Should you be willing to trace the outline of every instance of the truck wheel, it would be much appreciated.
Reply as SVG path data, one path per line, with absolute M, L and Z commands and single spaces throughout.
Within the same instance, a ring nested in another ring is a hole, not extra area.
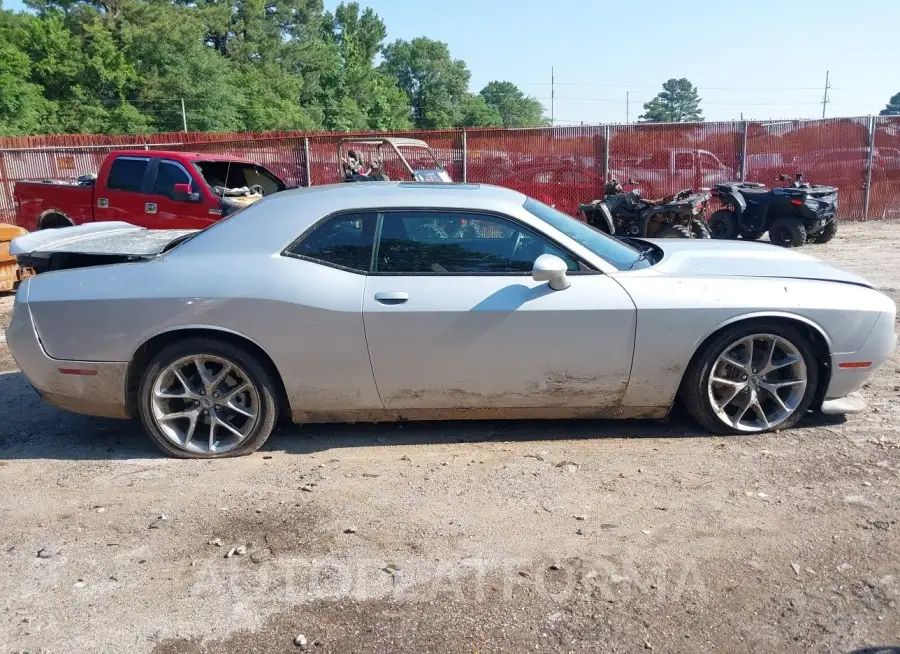
M 695 218 L 691 222 L 691 229 L 694 238 L 703 239 L 709 239 L 711 236 L 709 228 L 703 220 Z
M 229 343 L 209 338 L 189 338 L 166 347 L 153 358 L 142 375 L 138 395 L 139 414 L 146 432 L 157 447 L 170 456 L 181 458 L 217 458 L 247 455 L 261 447 L 272 432 L 278 413 L 277 386 L 264 366 L 245 350 Z
M 775 220 L 769 228 L 769 238 L 772 243 L 784 247 L 799 247 L 805 244 L 807 239 L 806 230 L 804 226 L 798 219 L 789 217 L 782 217 Z
M 41 220 L 38 228 L 39 230 L 60 228 L 73 226 L 73 222 L 64 215 L 55 213 L 51 213 L 44 216 Z
M 738 225 L 738 218 L 735 212 L 724 209 L 714 212 L 709 221 L 709 228 L 711 233 L 711 237 L 717 239 L 733 239 L 737 238 L 739 232 Z
M 692 238 L 691 231 L 686 227 L 682 225 L 666 225 L 654 234 L 653 238 Z
M 763 231 L 741 231 L 740 234 L 741 239 L 748 240 L 757 240 L 761 238 L 765 232 Z
M 833 239 L 837 231 L 837 220 L 833 219 L 830 223 L 825 226 L 821 232 L 812 236 L 812 243 L 817 244 L 824 244 Z

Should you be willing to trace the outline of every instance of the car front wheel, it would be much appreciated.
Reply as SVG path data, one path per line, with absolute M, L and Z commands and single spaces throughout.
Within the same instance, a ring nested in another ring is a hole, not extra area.
M 808 340 L 796 329 L 784 324 L 760 322 L 726 329 L 705 346 L 692 363 L 683 383 L 681 396 L 688 411 L 704 428 L 717 433 L 758 433 L 792 427 L 809 408 L 813 400 L 818 382 L 818 365 Z
M 229 343 L 207 338 L 193 338 L 167 346 L 151 360 L 141 379 L 138 402 L 140 417 L 144 427 L 154 444 L 166 454 L 181 458 L 220 458 L 250 454 L 262 446 L 272 432 L 277 415 L 276 387 L 268 371 L 248 352 Z

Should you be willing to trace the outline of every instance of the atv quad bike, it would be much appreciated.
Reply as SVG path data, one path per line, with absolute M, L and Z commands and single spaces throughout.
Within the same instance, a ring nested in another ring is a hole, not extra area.
M 802 173 L 798 173 L 795 178 L 781 174 L 776 181 L 789 182 L 789 186 L 769 188 L 763 184 L 734 182 L 717 185 L 712 192 L 725 206 L 710 217 L 709 224 L 713 238 L 757 240 L 767 231 L 771 243 L 785 247 L 798 247 L 808 243 L 822 244 L 832 240 L 837 230 L 838 188 L 806 184 Z
M 452 179 L 429 146 L 425 141 L 409 138 L 343 138 L 338 145 L 338 156 L 341 162 L 343 177 L 342 181 L 349 182 L 376 181 L 390 181 L 391 177 L 386 172 L 387 168 L 409 181 L 440 183 L 451 183 Z M 370 153 L 368 166 L 365 161 L 367 152 Z
M 611 235 L 630 237 L 669 238 L 711 238 L 705 219 L 705 208 L 710 197 L 710 193 L 695 193 L 691 188 L 657 200 L 647 200 L 641 197 L 639 190 L 634 188 L 631 180 L 625 183 L 632 185 L 632 191 L 625 192 L 623 187 L 615 178 L 606 184 L 604 200 L 579 205 L 587 223 Z

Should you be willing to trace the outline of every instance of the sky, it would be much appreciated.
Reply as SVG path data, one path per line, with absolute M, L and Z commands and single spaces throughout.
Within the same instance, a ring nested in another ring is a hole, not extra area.
M 551 113 L 551 70 L 556 81 L 553 114 L 557 125 L 634 121 L 666 79 L 686 77 L 699 88 L 705 119 L 714 120 L 821 117 L 826 71 L 830 71 L 830 101 L 825 108 L 827 117 L 876 115 L 900 88 L 900 40 L 897 29 L 900 7 L 897 0 L 691 0 L 647 0 L 632 4 L 595 0 L 360 0 L 360 5 L 372 7 L 388 25 L 388 41 L 423 36 L 447 42 L 454 57 L 465 60 L 472 74 L 471 89 L 476 92 L 491 80 L 509 80 L 544 103 L 548 117 Z M 21 0 L 4 0 L 5 9 L 21 9 Z M 326 9 L 333 9 L 339 1 L 325 0 Z

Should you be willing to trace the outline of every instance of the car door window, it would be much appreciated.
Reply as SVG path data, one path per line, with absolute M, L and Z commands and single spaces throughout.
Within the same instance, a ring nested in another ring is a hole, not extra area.
M 395 211 L 383 213 L 374 271 L 383 273 L 406 274 L 513 274 L 530 273 L 536 258 L 543 254 L 552 254 L 563 259 L 571 272 L 581 270 L 578 262 L 569 254 L 542 236 L 512 220 L 492 215 L 464 212 Z
M 284 255 L 293 256 L 359 272 L 366 272 L 370 269 L 377 215 L 373 213 L 349 213 L 331 217 L 318 225 L 286 250 Z
M 131 157 L 119 157 L 112 163 L 108 179 L 106 185 L 108 189 L 137 192 L 141 192 L 145 175 L 149 162 L 149 158 Z
M 557 182 L 563 184 L 583 184 L 585 180 L 583 174 L 578 171 L 570 170 L 562 171 L 557 174 Z
M 161 195 L 171 199 L 174 198 L 174 186 L 177 184 L 191 184 L 192 192 L 198 192 L 197 184 L 183 167 L 178 163 L 162 159 L 159 163 L 153 189 L 154 194 Z

